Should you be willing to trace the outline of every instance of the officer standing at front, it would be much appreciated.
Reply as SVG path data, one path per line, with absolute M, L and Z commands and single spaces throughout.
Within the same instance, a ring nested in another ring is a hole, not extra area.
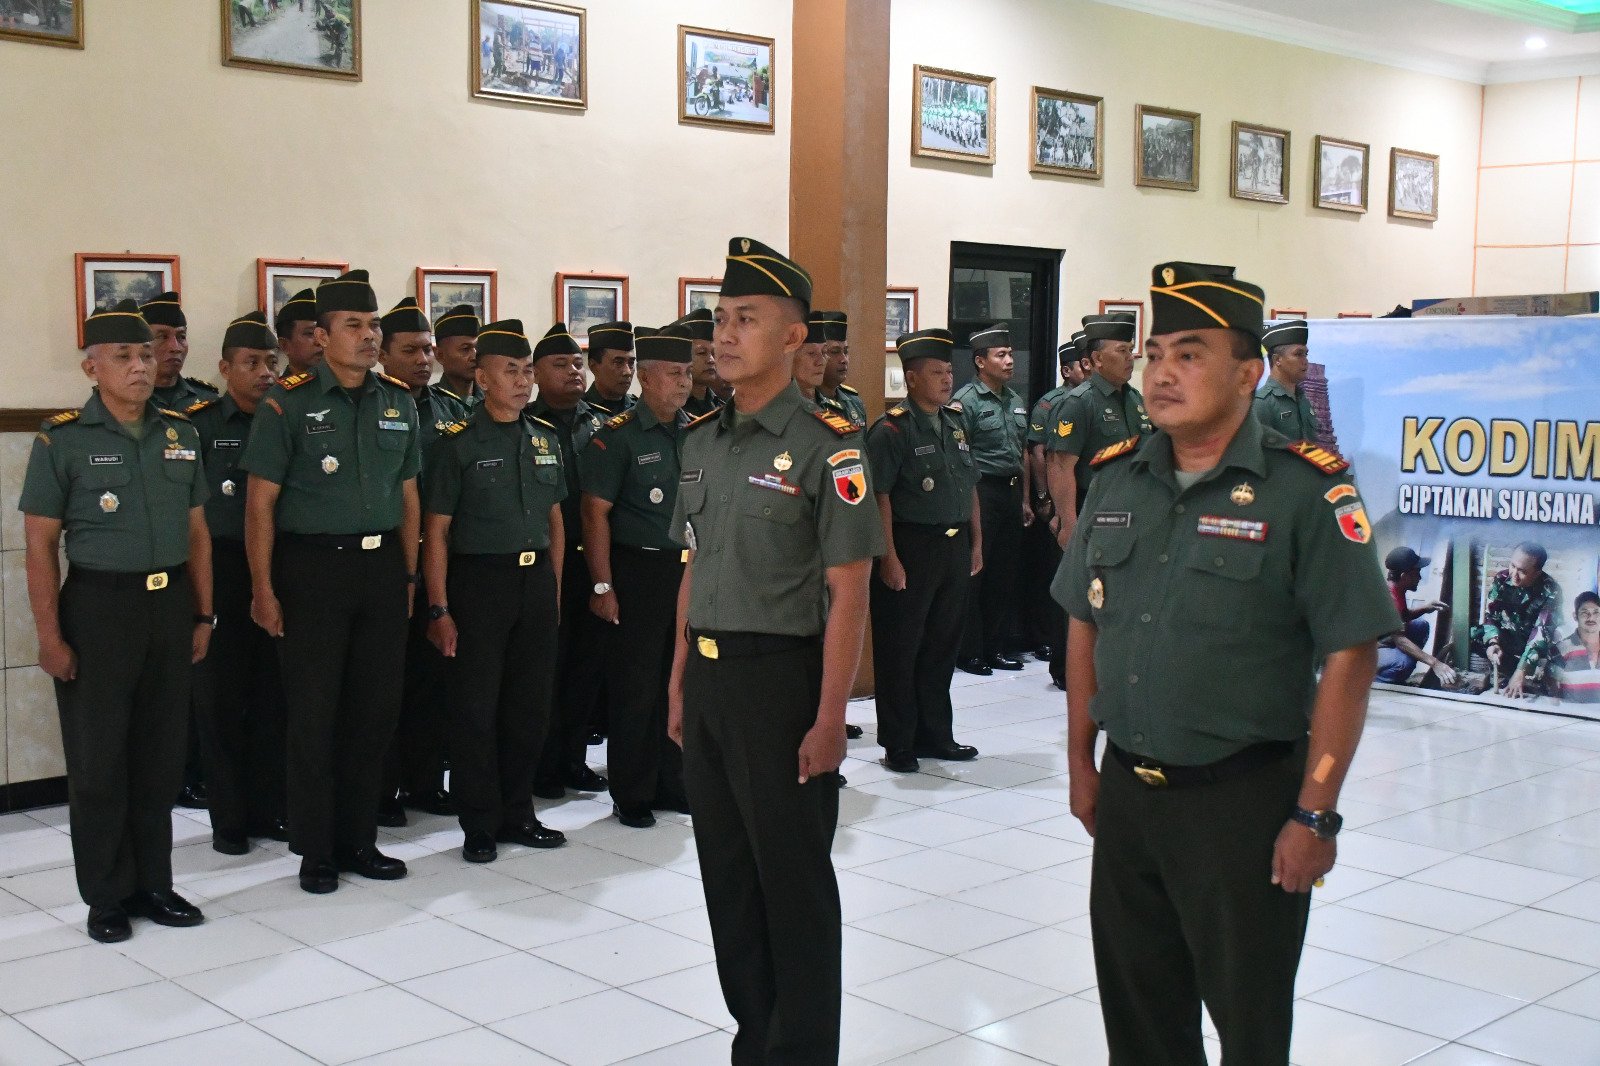
M 448 663 L 452 794 L 464 834 L 463 859 L 476 864 L 495 860 L 498 841 L 549 849 L 564 843 L 564 835 L 541 824 L 533 809 L 533 777 L 551 711 L 557 650 L 557 608 L 565 543 L 559 505 L 566 493 L 556 426 L 524 413 L 533 389 L 532 351 L 520 319 L 488 323 L 477 336 L 475 379 L 483 398 L 466 421 L 448 426 L 429 459 L 424 555 L 430 637 Z
M 830 854 L 840 795 L 834 777 L 845 752 L 844 711 L 857 668 L 866 618 L 871 559 L 885 550 L 860 434 L 836 414 L 808 410 L 792 380 L 794 354 L 806 337 L 812 281 L 803 268 L 757 241 L 732 239 L 715 319 L 718 370 L 735 388 L 732 405 L 691 425 L 683 444 L 673 531 L 691 555 L 679 595 L 668 731 L 683 745 L 685 777 L 722 991 L 738 1027 L 733 1044 L 733 1063 L 834 1064 L 839 1056 L 841 932 L 839 896 Z
M 39 641 L 39 666 L 54 679 L 69 785 L 70 830 L 78 891 L 89 908 L 87 933 L 105 944 L 129 939 L 131 914 L 170 926 L 193 926 L 204 920 L 200 911 L 172 891 L 170 805 L 182 777 L 189 717 L 192 664 L 206 655 L 213 626 L 210 545 L 203 509 L 206 491 L 194 428 L 180 415 L 151 402 L 155 373 L 150 329 L 131 299 L 96 312 L 84 322 L 85 356 L 80 366 L 95 386 L 84 408 L 57 414 L 44 423 L 33 445 L 19 503 L 24 519 L 28 592 Z M 58 556 L 64 531 L 69 571 L 63 585 Z
M 636 399 L 630 392 L 635 372 L 635 328 L 626 320 L 597 324 L 589 330 L 587 360 L 593 383 L 583 398 L 592 409 L 608 419 L 631 407 Z
M 386 881 L 406 876 L 406 865 L 376 849 L 376 821 L 384 758 L 399 715 L 408 619 L 415 585 L 419 535 L 419 417 L 407 383 L 374 372 L 383 326 L 366 271 L 356 269 L 317 288 L 318 338 L 325 355 L 314 374 L 284 378 L 261 402 L 242 466 L 249 473 L 246 536 L 252 583 L 252 618 L 276 638 L 287 699 L 289 748 L 288 793 L 292 841 L 301 856 L 300 887 L 311 894 L 335 891 L 340 870 Z
M 1293 440 L 1317 440 L 1320 433 L 1318 421 L 1302 386 L 1309 370 L 1308 327 L 1304 320 L 1286 320 L 1267 323 L 1261 341 L 1268 354 L 1269 376 L 1257 392 L 1253 405 L 1253 414 L 1263 424 Z
M 1262 428 L 1249 412 L 1261 372 L 1262 290 L 1194 264 L 1169 262 L 1154 269 L 1146 391 L 1155 433 L 1136 449 L 1125 442 L 1104 452 L 1053 591 L 1069 612 L 1068 751 L 1072 810 L 1094 839 L 1090 913 L 1101 1004 L 1112 1066 L 1195 1066 L 1204 1062 L 1201 1003 L 1213 1020 L 1228 1064 L 1285 1064 L 1289 1057 L 1295 980 L 1313 889 L 1334 865 L 1338 796 L 1360 737 L 1380 637 L 1400 624 L 1377 564 L 1363 503 L 1339 456 Z M 1101 729 L 1108 749 L 1097 771 L 1093 753 Z
M 900 337 L 896 346 L 906 375 L 908 398 L 882 416 L 867 434 L 868 454 L 888 551 L 877 563 L 870 599 L 876 676 L 877 740 L 885 748 L 884 767 L 903 774 L 919 770 L 918 757 L 952 760 L 975 759 L 978 749 L 954 742 L 950 683 L 957 657 L 971 578 L 981 569 L 983 556 L 974 464 L 960 414 L 945 406 L 952 393 L 954 336 L 946 329 L 928 329 Z

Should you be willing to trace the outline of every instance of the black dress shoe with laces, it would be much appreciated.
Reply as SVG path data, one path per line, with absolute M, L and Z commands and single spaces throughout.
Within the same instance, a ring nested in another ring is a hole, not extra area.
M 579 763 L 569 768 L 564 784 L 568 788 L 582 792 L 603 792 L 608 790 L 609 784 L 608 779 L 584 764 Z
M 880 761 L 885 768 L 896 773 L 915 773 L 920 769 L 917 757 L 912 752 L 904 750 L 887 751 Z
M 953 743 L 934 745 L 916 749 L 915 755 L 922 758 L 928 758 L 949 761 L 967 761 L 975 758 L 979 753 L 975 747 Z
M 131 935 L 131 924 L 127 913 L 119 906 L 110 907 L 91 907 L 89 913 L 86 926 L 88 935 L 94 940 L 101 943 L 118 943 L 128 940 Z
M 326 894 L 334 892 L 338 886 L 337 870 L 331 862 L 303 859 L 299 870 L 299 883 L 303 891 L 314 894 Z
M 393 828 L 404 827 L 409 823 L 403 806 L 398 798 L 394 796 L 381 798 L 378 809 L 376 822 L 377 826 Z
M 1024 664 L 1019 660 L 996 654 L 987 658 L 986 665 L 994 670 L 1019 671 L 1024 668 Z
M 523 824 L 503 827 L 495 838 L 501 842 L 519 844 L 527 847 L 546 849 L 559 847 L 567 841 L 564 834 L 541 824 L 537 819 L 531 819 Z
M 496 843 L 493 835 L 486 832 L 476 831 L 466 833 L 463 849 L 463 859 L 470 863 L 486 863 L 494 861 L 497 857 Z
M 450 793 L 442 788 L 421 792 L 401 792 L 398 798 L 402 807 L 420 810 L 430 814 L 448 816 L 455 813 Z
M 991 668 L 982 658 L 969 658 L 958 661 L 958 667 L 965 672 L 977 676 L 991 676 L 993 672 Z
M 385 856 L 374 847 L 362 847 L 344 855 L 336 857 L 336 865 L 339 870 L 374 880 L 400 880 L 408 874 L 406 864 L 401 860 Z
M 657 823 L 653 813 L 648 808 L 630 809 L 614 804 L 613 811 L 621 824 L 633 828 L 651 828 Z
M 174 927 L 191 927 L 204 923 L 204 916 L 199 909 L 171 890 L 161 891 L 139 891 L 123 901 L 123 909 L 130 916 L 144 918 L 163 926 Z

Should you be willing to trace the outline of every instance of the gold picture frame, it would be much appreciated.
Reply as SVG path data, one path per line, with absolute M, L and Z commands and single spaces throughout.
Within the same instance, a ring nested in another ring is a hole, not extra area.
M 1369 144 L 1317 135 L 1314 145 L 1314 163 L 1313 206 L 1323 209 L 1361 214 L 1367 213 L 1369 199 L 1370 148 Z M 1354 173 L 1359 169 L 1359 179 Z
M 1438 220 L 1439 172 L 1439 155 L 1393 147 L 1391 151 L 1388 206 L 1388 212 L 1391 217 L 1432 222 Z
M 1135 112 L 1135 186 L 1182 191 L 1197 191 L 1199 183 L 1201 117 L 1199 113 L 1136 103 Z
M 224 66 L 353 81 L 362 81 L 361 0 L 282 0 L 277 10 L 256 15 L 256 0 L 221 0 L 222 57 Z M 294 58 L 265 54 L 270 50 L 263 44 L 252 52 L 253 36 L 244 32 L 262 29 L 262 18 L 270 24 L 283 19 L 292 20 L 277 35 L 277 45 L 272 51 L 280 51 L 287 38 L 297 50 Z M 323 61 L 325 47 L 332 62 Z
M 993 166 L 996 158 L 996 78 L 916 64 L 913 68 L 912 151 L 913 156 Z M 975 107 L 972 90 L 981 90 L 981 107 Z M 957 99 L 957 88 L 966 88 L 964 102 Z
M 587 109 L 587 36 L 586 9 L 536 0 L 471 0 L 471 21 L 469 43 L 469 95 L 475 97 L 531 106 Z M 534 91 L 541 81 L 550 85 L 549 91 Z M 508 27 L 504 21 L 516 17 L 516 23 Z M 486 13 L 496 21 L 485 21 Z
M 67 19 L 56 22 L 56 26 L 67 25 L 71 28 L 66 30 L 41 28 L 42 22 L 31 25 L 25 22 L 12 22 L 0 23 L 0 40 L 6 40 L 76 49 L 84 49 L 84 28 L 83 5 L 87 0 L 64 0 L 70 6 Z M 13 14 L 12 18 L 22 18 Z
M 775 38 L 679 25 L 677 53 L 679 124 L 773 132 L 776 107 L 776 53 Z
M 1289 203 L 1291 155 L 1291 134 L 1287 130 L 1256 124 L 1233 121 L 1230 156 L 1230 195 L 1235 198 L 1265 203 L 1284 204 Z
M 1032 90 L 1030 111 L 1032 126 L 1030 172 L 1097 181 L 1102 175 L 1104 135 L 1104 97 L 1034 86 Z M 1084 124 L 1092 125 L 1088 132 L 1082 128 Z

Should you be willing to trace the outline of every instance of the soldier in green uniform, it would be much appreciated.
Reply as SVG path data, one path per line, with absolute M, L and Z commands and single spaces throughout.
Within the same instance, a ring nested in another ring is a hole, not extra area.
M 811 286 L 810 275 L 786 257 L 752 239 L 732 239 L 715 319 L 718 370 L 735 388 L 731 405 L 692 424 L 685 438 L 672 529 L 691 555 L 678 599 L 677 636 L 669 695 L 669 732 L 683 746 L 685 778 L 722 991 L 737 1026 L 733 1063 L 833 1064 L 839 1055 L 841 933 L 839 896 L 830 854 L 840 794 L 833 778 L 845 753 L 844 712 L 856 671 L 867 613 L 870 564 L 885 549 L 860 433 L 838 415 L 808 409 L 792 381 L 793 355 L 806 337 Z
M 476 340 L 480 326 L 480 320 L 474 308 L 468 304 L 460 304 L 443 313 L 433 324 L 433 334 L 436 346 L 436 356 L 441 372 L 441 378 L 429 388 L 453 401 L 466 412 L 482 400 L 482 393 L 475 381 Z
M 585 558 L 594 584 L 587 609 L 605 624 L 602 648 L 613 665 L 608 681 L 608 773 L 615 814 L 624 825 L 643 829 L 655 824 L 653 809 L 688 810 L 682 783 L 681 753 L 667 736 L 667 685 L 673 655 L 675 606 L 684 566 L 683 552 L 668 531 L 678 487 L 678 448 L 687 418 L 680 409 L 689 392 L 692 340 L 687 331 L 671 327 L 658 333 L 636 336 L 640 402 L 607 422 L 580 454 Z
M 1036 520 L 1030 529 L 1031 543 L 1030 572 L 1044 576 L 1042 580 L 1029 582 L 1030 605 L 1038 615 L 1036 623 L 1043 635 L 1050 676 L 1057 689 L 1065 689 L 1065 617 L 1048 594 L 1049 581 L 1059 567 L 1061 550 L 1056 538 L 1058 521 L 1048 489 L 1047 462 L 1045 432 L 1050 420 L 1050 413 L 1061 399 L 1085 379 L 1079 364 L 1086 354 L 1085 332 L 1080 330 L 1057 349 L 1061 383 L 1041 395 L 1031 412 L 1026 440 L 1031 489 Z
M 946 329 L 928 329 L 899 337 L 896 347 L 906 374 L 908 397 L 881 416 L 867 434 L 867 449 L 887 550 L 876 566 L 869 597 L 876 668 L 877 739 L 884 749 L 883 766 L 901 774 L 919 770 L 918 757 L 955 760 L 975 759 L 978 749 L 954 742 L 950 683 L 959 649 L 969 584 L 982 565 L 982 538 L 976 489 L 977 473 L 959 412 L 945 406 L 952 394 L 954 336 Z
M 804 401 L 820 410 L 823 406 L 819 397 L 819 390 L 826 371 L 825 348 L 828 320 L 824 317 L 828 312 L 811 311 L 808 317 L 808 330 L 806 340 L 795 355 L 793 375 Z M 838 409 L 829 407 L 837 413 Z
M 185 412 L 200 437 L 200 453 L 209 494 L 205 509 L 211 544 L 215 610 L 219 622 L 207 656 L 196 668 L 194 701 L 207 779 L 214 850 L 231 856 L 248 852 L 250 835 L 287 840 L 285 796 L 286 746 L 283 693 L 273 640 L 250 620 L 251 583 L 244 541 L 248 477 L 239 467 L 259 403 L 276 381 L 276 339 L 266 325 L 264 312 L 256 311 L 233 321 L 224 333 L 219 370 L 227 392 L 219 399 L 198 402 Z
M 1543 569 L 1549 556 L 1543 545 L 1526 541 L 1513 548 L 1509 567 L 1497 573 L 1491 583 L 1480 624 L 1471 627 L 1470 638 L 1472 649 L 1486 655 L 1503 695 L 1513 698 L 1543 690 L 1554 696 L 1560 689 L 1551 675 L 1550 664 L 1556 648 L 1556 629 L 1561 617 L 1562 594 L 1557 582 Z
M 429 459 L 424 554 L 430 638 L 448 663 L 452 792 L 464 834 L 463 859 L 476 864 L 495 860 L 499 841 L 546 849 L 564 844 L 564 835 L 541 824 L 533 808 L 533 776 L 551 711 L 557 646 L 557 615 L 565 537 L 558 507 L 567 493 L 556 426 L 525 414 L 533 385 L 532 350 L 519 319 L 488 323 L 479 334 L 475 378 L 484 398 L 467 420 L 447 427 Z
M 594 326 L 589 331 L 587 361 L 593 383 L 583 398 L 591 408 L 605 418 L 613 417 L 632 406 L 636 399 L 629 391 L 635 372 L 635 330 L 628 321 L 615 321 Z
M 1269 375 L 1257 393 L 1253 405 L 1253 414 L 1263 424 L 1293 440 L 1318 440 L 1320 430 L 1315 414 L 1302 388 L 1309 369 L 1308 326 L 1303 320 L 1286 320 L 1267 323 L 1263 335 L 1263 345 L 1267 351 Z
M 721 402 L 712 390 L 717 380 L 713 342 L 714 322 L 712 312 L 707 308 L 699 308 L 679 318 L 672 325 L 686 329 L 692 338 L 693 352 L 691 367 L 691 394 L 682 409 L 692 418 L 711 412 L 720 406 Z
M 1001 654 L 1007 621 L 1014 615 L 1014 597 L 1022 533 L 1033 521 L 1029 472 L 1023 460 L 1028 414 L 1025 402 L 1008 384 L 1015 370 L 1008 326 L 1001 323 L 975 332 L 970 339 L 976 378 L 956 392 L 951 405 L 961 413 L 965 433 L 978 473 L 984 565 L 969 595 L 961 669 L 985 677 L 995 670 L 1022 670 L 1022 662 Z
M 1284 1064 L 1289 1056 L 1295 980 L 1313 889 L 1334 865 L 1338 796 L 1361 734 L 1379 637 L 1400 627 L 1381 574 L 1360 495 L 1337 454 L 1269 432 L 1250 416 L 1251 401 L 1261 373 L 1262 290 L 1192 263 L 1170 263 L 1155 267 L 1146 388 L 1154 433 L 1140 445 L 1132 438 L 1104 450 L 1053 591 L 1069 613 L 1068 752 L 1072 809 L 1094 840 L 1090 914 L 1101 1005 L 1112 1066 L 1195 1066 L 1204 1062 L 1201 1003 L 1214 1020 L 1227 1063 Z M 1098 771 L 1093 756 L 1102 729 L 1108 746 Z
M 848 316 L 844 311 L 826 312 L 824 353 L 827 361 L 823 382 L 819 390 L 819 397 L 824 404 L 839 410 L 855 424 L 864 428 L 867 423 L 866 405 L 857 390 L 845 383 L 850 367 L 850 357 L 848 341 Z
M 247 471 L 246 544 L 252 580 L 252 619 L 278 640 L 288 713 L 288 797 L 292 843 L 301 856 L 300 887 L 318 895 L 336 890 L 340 869 L 377 880 L 405 877 L 406 865 L 377 851 L 376 820 L 386 752 L 400 711 L 407 626 L 416 579 L 420 516 L 417 488 L 421 426 L 408 383 L 375 372 L 383 326 L 366 270 L 355 270 L 317 287 L 318 338 L 325 355 L 314 374 L 284 378 L 262 399 L 241 466 Z
M 177 292 L 164 292 L 142 305 L 139 310 L 149 324 L 152 335 L 152 347 L 156 363 L 154 401 L 160 407 L 181 412 L 194 403 L 220 396 L 219 390 L 209 383 L 194 377 L 183 377 L 182 372 L 189 353 L 187 321 Z
M 274 328 L 285 363 L 282 375 L 289 376 L 311 373 L 322 360 L 322 350 L 316 339 L 316 303 L 314 289 L 307 288 L 295 294 L 278 309 L 274 324 Z
M 203 508 L 206 496 L 196 431 L 181 414 L 159 408 L 151 401 L 155 372 L 150 329 L 130 299 L 96 312 L 84 322 L 85 354 L 81 367 L 95 387 L 82 410 L 64 411 L 45 422 L 33 445 L 18 508 L 24 513 L 28 591 L 39 642 L 39 666 L 54 679 L 68 776 L 70 827 L 77 887 L 88 908 L 87 933 L 99 942 L 119 942 L 131 936 L 130 914 L 174 927 L 201 923 L 201 912 L 172 891 L 170 803 L 181 782 L 190 705 L 191 664 L 205 657 L 213 627 L 210 546 Z M 64 531 L 69 571 L 63 585 L 58 555 Z

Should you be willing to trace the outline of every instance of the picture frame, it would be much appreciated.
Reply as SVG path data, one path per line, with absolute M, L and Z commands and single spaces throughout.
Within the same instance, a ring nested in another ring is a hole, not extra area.
M 1270 316 L 1272 320 L 1279 321 L 1294 319 L 1303 320 L 1309 320 L 1309 313 L 1303 309 L 1281 308 L 1273 308 Z
M 1150 105 L 1135 104 L 1135 186 L 1183 191 L 1197 191 L 1199 183 L 1201 117 L 1199 113 Z
M 887 351 L 894 351 L 899 335 L 915 332 L 919 327 L 919 291 L 918 287 L 897 286 L 888 288 L 886 294 L 886 330 L 885 343 Z
M 623 275 L 559 272 L 555 275 L 554 292 L 554 309 L 557 320 L 566 323 L 568 333 L 587 351 L 588 327 L 608 321 L 627 320 L 629 279 Z
M 1135 357 L 1142 357 L 1145 337 L 1144 324 L 1146 320 L 1144 301 L 1121 299 L 1100 299 L 1099 305 L 1099 314 L 1124 313 L 1133 313 L 1135 321 L 1134 339 L 1132 351 Z
M 1432 222 L 1438 219 L 1439 155 L 1391 147 L 1388 209 L 1389 217 Z
M 1104 140 L 1103 97 L 1033 86 L 1030 113 L 1032 121 L 1030 172 L 1073 178 L 1096 180 L 1102 176 L 1103 144 Z
M 349 270 L 349 263 L 327 260 L 257 258 L 257 306 L 265 312 L 268 325 L 274 328 L 279 308 L 296 293 L 308 287 L 314 288 L 321 281 L 337 277 Z
M 587 35 L 586 9 L 536 0 L 469 0 L 472 9 L 469 43 L 469 91 L 471 96 L 533 106 L 546 106 L 583 110 L 587 108 Z
M 1362 214 L 1368 210 L 1370 148 L 1368 144 L 1317 135 L 1314 147 L 1315 171 L 1313 190 L 1313 206 L 1323 209 Z
M 774 38 L 679 25 L 677 65 L 680 124 L 742 129 L 769 133 L 774 131 L 776 55 Z
M 1236 121 L 1232 123 L 1230 162 L 1230 195 L 1238 199 L 1277 204 L 1289 203 L 1291 134 L 1288 130 Z
M 1369 319 L 1373 318 L 1373 314 L 1369 312 L 1346 312 L 1342 311 L 1337 314 L 1337 319 Z
M 418 303 L 431 324 L 452 308 L 463 303 L 472 305 L 481 322 L 487 323 L 498 319 L 497 297 L 497 271 L 493 269 L 433 268 L 418 266 L 416 270 L 415 292 Z
M 913 68 L 912 156 L 993 166 L 996 159 L 996 78 L 916 64 Z
M 713 309 L 719 296 L 722 283 L 722 278 L 679 276 L 679 313 L 680 317 L 702 307 Z
M 221 0 L 222 57 L 224 66 L 356 81 L 362 81 L 361 0 L 259 0 Z
M 181 290 L 180 259 L 177 254 L 143 254 L 125 253 L 76 253 L 74 257 L 78 347 L 84 344 L 83 321 L 94 309 L 108 307 L 128 297 L 143 303 L 163 292 Z
M 28 10 L 29 5 L 20 5 L 21 15 L 7 11 L 8 16 L 0 20 L 0 39 L 77 49 L 84 49 L 84 28 L 83 5 L 87 0 L 57 0 L 42 10 Z

